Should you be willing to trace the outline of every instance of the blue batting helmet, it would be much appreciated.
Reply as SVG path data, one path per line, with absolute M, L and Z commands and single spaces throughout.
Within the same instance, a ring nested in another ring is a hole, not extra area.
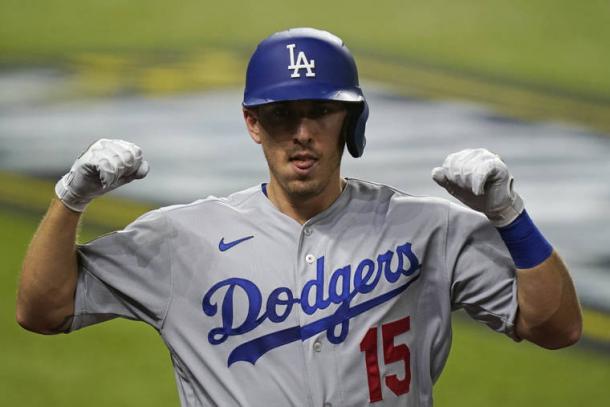
M 356 64 L 350 52 L 341 39 L 331 33 L 311 28 L 296 28 L 274 34 L 261 42 L 251 57 L 247 70 L 243 103 L 243 107 L 252 107 L 275 102 L 301 100 L 329 100 L 353 103 L 355 108 L 350 109 L 346 121 L 346 143 L 351 156 L 360 157 L 363 153 L 366 141 L 365 136 L 365 127 L 368 116 L 368 105 L 359 84 Z

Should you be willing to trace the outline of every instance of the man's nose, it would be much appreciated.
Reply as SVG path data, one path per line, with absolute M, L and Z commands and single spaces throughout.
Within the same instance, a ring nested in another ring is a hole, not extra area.
M 302 116 L 296 124 L 294 135 L 294 140 L 302 144 L 309 144 L 318 131 L 318 125 L 316 121 L 306 117 Z

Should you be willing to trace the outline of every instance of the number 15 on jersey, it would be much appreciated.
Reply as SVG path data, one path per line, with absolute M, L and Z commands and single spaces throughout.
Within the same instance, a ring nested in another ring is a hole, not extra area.
M 385 376 L 385 384 L 392 392 L 398 396 L 409 392 L 411 379 L 410 358 L 410 350 L 406 344 L 394 344 L 394 338 L 399 335 L 410 330 L 410 316 L 405 318 L 384 324 L 381 327 L 383 358 L 384 364 L 403 362 L 404 368 L 404 377 L 400 378 L 395 374 Z M 365 355 L 365 362 L 371 403 L 382 400 L 381 379 L 379 366 L 378 349 L 378 330 L 376 326 L 369 329 L 360 343 L 360 349 Z

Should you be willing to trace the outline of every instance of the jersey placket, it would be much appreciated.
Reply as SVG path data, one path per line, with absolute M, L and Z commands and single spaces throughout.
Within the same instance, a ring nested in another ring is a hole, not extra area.
M 334 345 L 327 340 L 326 331 L 318 332 L 309 337 L 311 324 L 331 314 L 334 308 L 333 304 L 325 309 L 316 309 L 312 314 L 306 313 L 303 306 L 298 308 L 300 325 L 304 336 L 302 342 L 303 351 L 311 392 L 311 399 L 314 407 L 331 407 L 340 405 L 340 384 L 336 376 L 337 368 L 333 349 Z M 296 271 L 297 292 L 301 293 L 301 302 L 317 308 L 318 303 L 317 298 L 327 298 L 328 277 L 331 271 L 323 265 L 325 253 L 321 240 L 323 239 L 314 222 L 309 221 L 302 226 L 299 247 L 297 252 Z M 304 287 L 320 277 L 319 272 L 322 277 L 317 281 L 324 281 L 320 286 L 316 284 L 315 288 L 309 290 L 309 299 L 305 297 Z

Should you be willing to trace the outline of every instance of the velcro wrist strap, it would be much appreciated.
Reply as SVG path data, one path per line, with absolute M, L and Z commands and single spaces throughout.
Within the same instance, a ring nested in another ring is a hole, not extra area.
M 78 197 L 64 184 L 64 178 L 67 176 L 63 176 L 56 184 L 55 187 L 55 191 L 56 195 L 63 204 L 70 209 L 77 212 L 83 212 L 89 201 Z
M 544 261 L 551 255 L 553 248 L 537 228 L 525 210 L 524 209 L 515 220 L 510 224 L 504 227 L 497 228 L 510 253 L 517 268 L 524 269 L 535 267 Z

